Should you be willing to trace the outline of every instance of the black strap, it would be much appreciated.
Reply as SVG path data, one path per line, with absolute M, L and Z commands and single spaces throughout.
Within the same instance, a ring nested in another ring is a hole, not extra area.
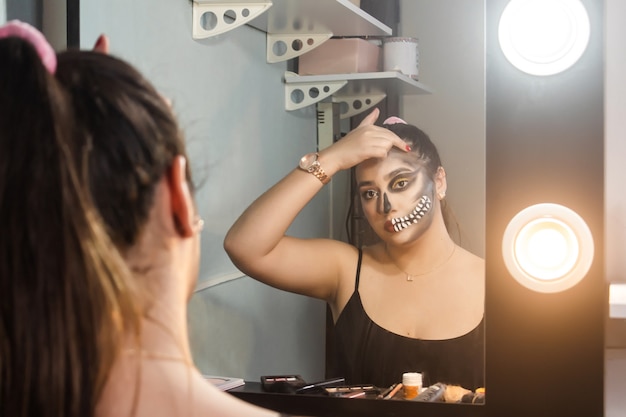
M 360 278 L 360 273 L 362 258 L 362 249 L 359 248 L 358 251 L 358 259 L 356 276 L 355 283 L 355 292 L 358 291 L 359 280 Z

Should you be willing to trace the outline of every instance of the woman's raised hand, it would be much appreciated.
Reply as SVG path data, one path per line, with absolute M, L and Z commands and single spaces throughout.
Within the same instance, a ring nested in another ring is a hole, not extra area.
M 379 116 L 380 111 L 376 108 L 366 117 L 362 121 L 356 128 L 351 131 L 344 137 L 331 146 L 320 152 L 320 158 L 323 158 L 325 165 L 332 164 L 336 166 L 337 171 L 351 168 L 363 161 L 372 158 L 385 158 L 393 146 L 405 152 L 410 150 L 406 143 L 394 133 L 387 129 L 374 124 Z

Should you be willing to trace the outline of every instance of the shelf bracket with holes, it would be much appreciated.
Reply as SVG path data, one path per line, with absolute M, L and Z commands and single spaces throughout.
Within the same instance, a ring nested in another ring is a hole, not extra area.
M 251 1 L 238 3 L 234 2 L 211 2 L 193 1 L 193 26 L 192 30 L 194 39 L 202 39 L 218 35 L 229 31 L 248 23 L 263 13 L 272 6 L 272 0 Z
M 332 97 L 332 101 L 340 104 L 340 119 L 346 119 L 352 117 L 372 108 L 384 99 L 388 95 L 383 92 L 371 92 L 373 93 L 353 94 L 347 94 L 335 95 Z
M 333 36 L 333 33 L 315 34 L 273 34 L 267 33 L 267 63 L 275 63 L 285 61 L 299 56 L 317 47 Z
M 295 74 L 290 72 L 285 72 L 285 109 L 289 111 L 297 110 L 316 103 L 330 96 L 339 90 L 347 84 L 347 80 L 341 80 L 318 82 L 303 82 L 291 85 L 288 81 L 290 77 L 299 77 Z
M 332 102 L 340 103 L 341 110 L 340 114 L 342 119 L 358 114 L 376 105 L 392 92 L 402 94 L 431 94 L 430 88 L 406 75 L 396 71 L 386 72 L 358 73 L 309 75 L 299 75 L 293 72 L 285 72 L 284 79 L 286 94 L 285 106 L 287 110 L 295 110 L 320 101 L 332 95 Z

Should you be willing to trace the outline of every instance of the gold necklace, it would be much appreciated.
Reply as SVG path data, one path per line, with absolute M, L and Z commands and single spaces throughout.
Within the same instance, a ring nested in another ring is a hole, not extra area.
M 143 349 L 138 349 L 131 348 L 124 351 L 128 354 L 138 355 L 143 358 L 155 360 L 159 360 L 177 362 L 181 362 L 187 365 L 191 365 L 192 361 L 187 358 L 183 356 L 179 356 L 164 354 L 156 352 L 147 351 Z
M 386 244 L 385 243 L 384 248 L 387 255 L 394 265 L 398 270 L 406 275 L 406 281 L 410 282 L 414 281 L 415 277 L 426 275 L 435 271 L 440 268 L 448 262 L 453 256 L 455 252 L 456 248 L 456 244 L 454 245 L 452 250 L 449 256 L 442 262 L 431 269 L 425 272 L 415 274 L 411 274 L 405 271 L 401 268 L 398 265 L 389 252 Z

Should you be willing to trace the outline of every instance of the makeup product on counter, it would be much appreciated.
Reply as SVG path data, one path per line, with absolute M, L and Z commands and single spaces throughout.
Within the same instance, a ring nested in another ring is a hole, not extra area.
M 358 393 L 363 392 L 366 394 L 374 395 L 378 395 L 380 393 L 380 389 L 379 389 L 373 385 L 349 385 L 347 386 L 344 385 L 340 386 L 329 387 L 325 388 L 326 393 L 330 396 L 345 397 L 353 398 L 351 396 Z
M 402 383 L 398 383 L 385 397 L 384 395 L 384 399 L 390 399 L 392 398 L 402 389 L 403 385 Z
M 461 399 L 461 403 L 481 404 L 485 402 L 485 393 L 483 392 L 472 392 L 465 394 Z
M 408 372 L 403 374 L 402 379 L 403 390 L 405 399 L 412 399 L 416 397 L 419 393 L 422 387 L 422 374 L 415 372 Z
M 437 384 L 432 385 L 425 389 L 414 398 L 413 399 L 414 401 L 431 402 L 443 402 L 444 400 L 443 396 L 445 392 L 446 388 L 445 384 L 439 383 L 435 383 Z
M 398 384 L 399 383 L 394 383 L 389 387 L 380 392 L 377 398 L 382 399 L 384 398 L 393 391 Z
M 296 394 L 326 394 L 325 388 L 336 386 L 343 385 L 345 384 L 345 380 L 342 376 L 337 378 L 334 378 L 317 382 L 310 384 L 304 386 L 296 390 Z
M 269 375 L 267 376 L 261 376 L 261 382 L 263 390 L 268 392 L 289 393 L 295 393 L 296 390 L 306 385 L 306 381 L 299 375 Z
M 355 398 L 378 398 L 380 394 L 380 389 L 373 385 L 350 385 L 348 386 L 342 386 L 330 387 L 324 388 L 327 394 L 332 397 Z

